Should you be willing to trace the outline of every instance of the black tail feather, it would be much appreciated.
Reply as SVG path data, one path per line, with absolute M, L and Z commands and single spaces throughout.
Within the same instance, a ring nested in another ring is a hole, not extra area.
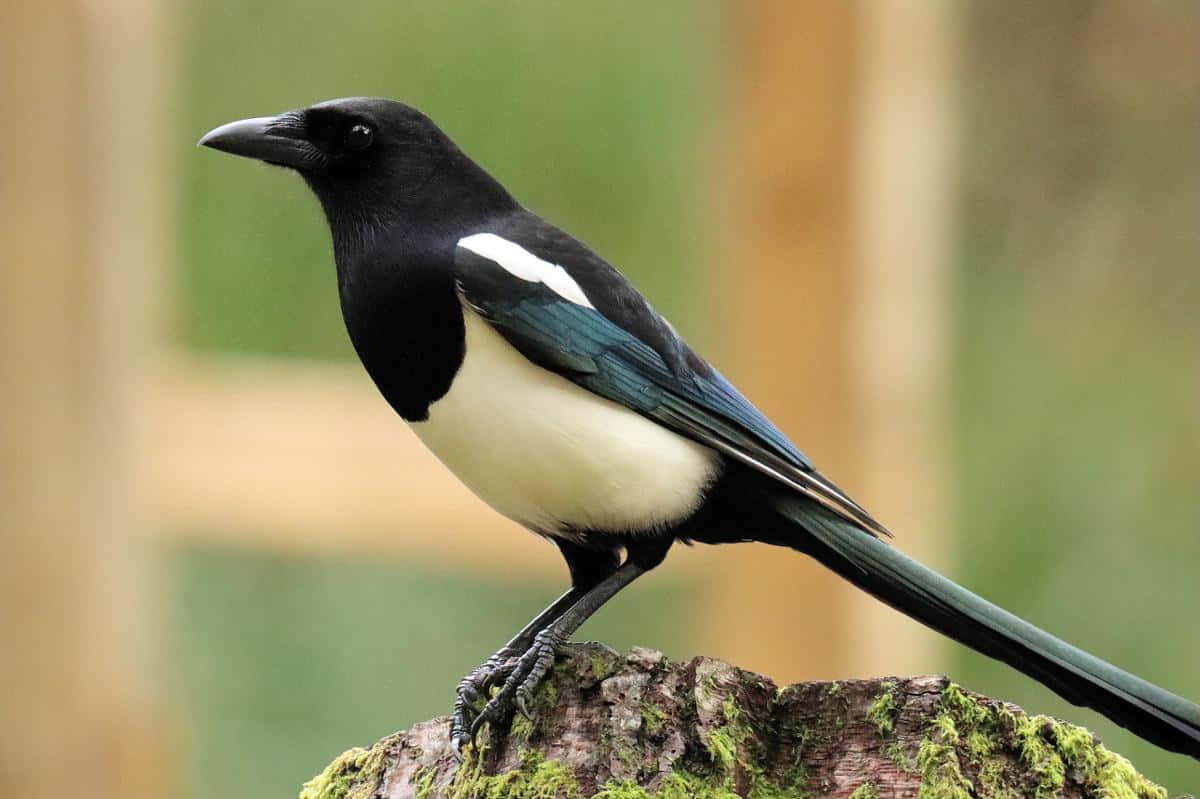
M 803 551 L 846 579 L 905 614 L 975 650 L 1006 663 L 1037 680 L 1072 703 L 1091 708 L 1156 745 L 1200 760 L 1200 706 L 1151 684 L 1053 636 L 950 581 L 845 520 L 799 496 L 781 491 L 772 504 L 782 524 L 768 542 Z

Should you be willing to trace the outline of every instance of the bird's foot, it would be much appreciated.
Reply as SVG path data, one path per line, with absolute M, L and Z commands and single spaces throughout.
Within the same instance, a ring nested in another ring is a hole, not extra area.
M 498 691 L 488 699 L 482 710 L 467 724 L 466 716 L 473 708 L 474 701 L 479 695 L 479 689 L 464 691 L 464 686 L 473 687 L 475 671 L 460 683 L 451 732 L 454 749 L 461 759 L 461 746 L 473 740 L 485 723 L 495 724 L 510 719 L 515 708 L 528 718 L 532 717 L 531 709 L 534 692 L 552 666 L 557 652 L 565 641 L 552 627 L 539 632 L 530 647 L 517 658 L 507 657 L 500 666 L 492 668 L 484 680 L 489 690 L 502 676 L 504 680 Z M 494 656 L 476 672 L 484 671 L 497 656 Z M 470 696 L 470 700 L 464 700 L 464 696 Z
M 488 696 L 493 686 L 506 680 L 516 666 L 518 657 L 521 653 L 505 647 L 495 653 L 482 664 L 464 677 L 459 683 L 456 689 L 456 698 L 451 719 L 451 743 L 457 760 L 462 760 L 462 746 L 472 741 L 474 736 L 472 721 L 475 716 L 475 706 L 480 698 Z

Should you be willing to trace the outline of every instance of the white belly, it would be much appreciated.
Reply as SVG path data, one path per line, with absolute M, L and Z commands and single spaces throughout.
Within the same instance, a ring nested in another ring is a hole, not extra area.
M 428 448 L 470 489 L 500 513 L 538 532 L 549 534 L 571 528 L 617 532 L 649 530 L 683 518 L 696 508 L 718 469 L 717 454 L 528 361 L 470 308 L 464 310 L 466 334 L 465 359 L 447 395 L 430 406 L 428 420 L 411 426 Z

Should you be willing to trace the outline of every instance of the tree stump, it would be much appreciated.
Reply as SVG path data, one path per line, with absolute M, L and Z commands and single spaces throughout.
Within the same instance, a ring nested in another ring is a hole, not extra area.
M 900 798 L 927 799 L 1102 797 L 1117 799 L 1166 799 L 1166 791 L 1142 777 L 1125 759 L 1108 751 L 1089 731 L 966 691 L 939 676 L 801 683 L 780 689 L 764 677 L 707 657 L 672 663 L 659 652 L 636 648 L 624 657 L 598 644 L 581 644 L 559 658 L 552 673 L 538 691 L 532 720 L 519 715 L 504 730 L 485 730 L 460 766 L 450 750 L 448 718 L 427 721 L 340 756 L 302 789 L 301 799 L 670 799 Z

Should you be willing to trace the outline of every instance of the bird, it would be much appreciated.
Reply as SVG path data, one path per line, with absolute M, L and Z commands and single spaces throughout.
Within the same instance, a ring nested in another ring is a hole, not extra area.
M 1158 746 L 1200 760 L 1200 707 L 1049 634 L 913 560 L 888 543 L 887 529 L 825 475 L 714 367 L 694 351 L 626 278 L 592 249 L 528 209 L 449 138 L 429 117 L 407 104 L 382 98 L 350 97 L 217 126 L 198 141 L 207 147 L 292 170 L 309 186 L 323 209 L 331 236 L 341 311 L 354 350 L 385 400 L 441 462 L 494 510 L 555 544 L 566 563 L 570 588 L 456 685 L 449 738 L 457 754 L 487 725 L 529 711 L 534 691 L 571 635 L 610 598 L 662 562 L 675 542 L 713 544 L 760 542 L 804 553 L 888 605 L 960 643 L 1020 670 L 1076 705 L 1089 707 Z

